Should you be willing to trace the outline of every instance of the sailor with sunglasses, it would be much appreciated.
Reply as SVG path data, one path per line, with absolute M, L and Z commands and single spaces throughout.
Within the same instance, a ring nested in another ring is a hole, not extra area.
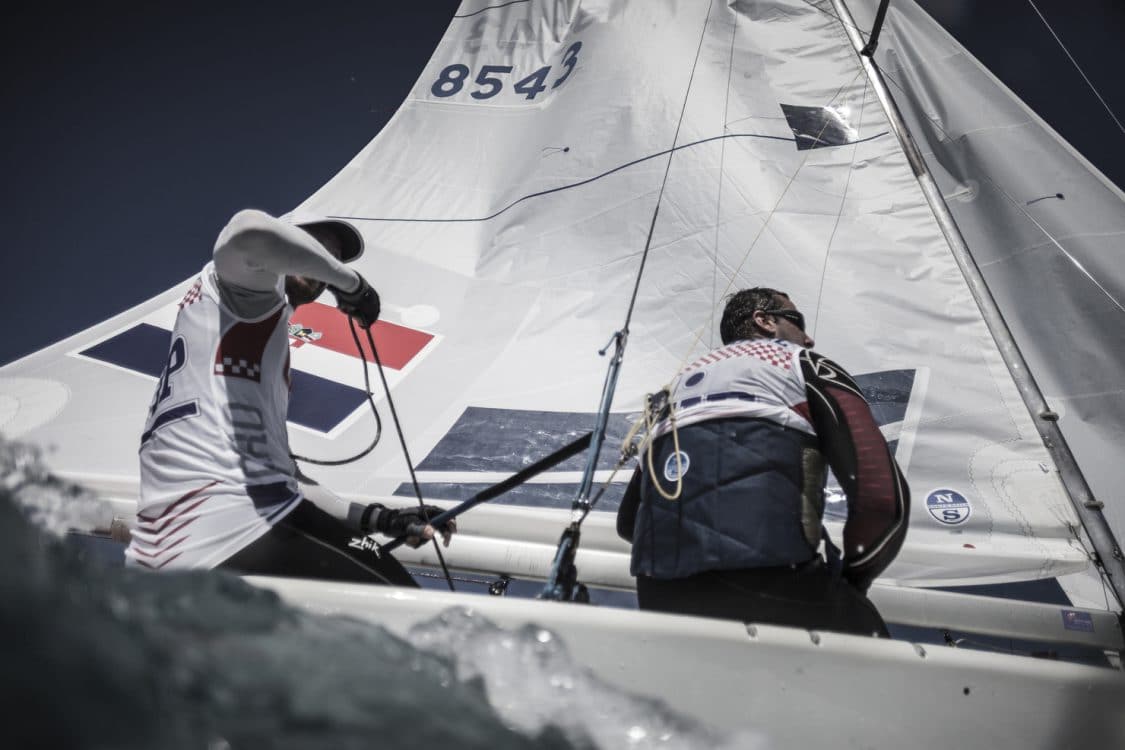
M 886 637 L 886 625 L 865 594 L 871 583 L 892 561 L 903 544 L 909 515 L 909 489 L 856 383 L 841 367 L 813 351 L 803 315 L 784 292 L 758 286 L 730 296 L 719 327 L 723 345 L 686 367 L 673 382 L 653 433 L 651 454 L 642 455 L 617 516 L 618 533 L 633 544 L 630 572 L 637 577 L 638 603 L 644 609 Z M 843 533 L 843 558 L 822 527 L 826 466 L 830 466 L 847 496 L 848 516 Z

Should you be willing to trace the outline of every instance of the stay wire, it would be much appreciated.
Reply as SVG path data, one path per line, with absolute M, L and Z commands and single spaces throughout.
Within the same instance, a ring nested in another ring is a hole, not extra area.
M 712 0 L 702 27 L 698 44 L 665 168 L 625 318 L 623 327 L 615 333 L 611 342 L 616 344 L 615 353 L 606 377 L 588 461 L 584 471 L 582 483 L 572 509 L 577 515 L 564 534 L 548 575 L 547 589 L 559 589 L 563 562 L 568 556 L 572 559 L 576 550 L 567 546 L 577 544 L 578 529 L 604 491 L 604 484 L 592 501 L 588 499 L 588 491 L 603 443 L 617 378 L 617 372 L 624 355 L 624 348 L 627 342 L 631 319 L 639 293 L 639 289 L 650 250 L 660 207 L 678 142 L 707 29 L 711 19 Z
M 1125 134 L 1125 127 L 1099 92 L 1090 79 L 1042 13 L 1033 0 L 1028 0 L 1029 4 L 1041 20 L 1080 75 L 1122 133 Z
M 681 111 L 678 119 L 656 203 L 653 212 L 640 265 L 638 269 L 624 324 L 619 335 L 624 338 L 621 342 L 622 349 L 627 337 L 640 286 L 650 249 L 662 199 L 670 173 L 671 164 L 676 151 L 676 146 L 685 116 L 692 86 L 697 69 L 707 29 L 711 19 L 711 4 L 701 30 L 696 52 L 681 106 Z M 612 395 L 602 406 L 608 414 Z M 593 502 L 600 498 L 605 489 L 603 485 Z M 596 441 L 595 450 L 600 450 L 600 441 Z M 616 379 L 607 385 L 615 387 Z M 590 503 L 582 517 L 589 512 Z M 619 352 L 618 358 L 623 357 L 623 352 Z
M 625 457 L 614 472 L 622 466 L 633 451 L 631 444 L 641 426 L 645 425 L 645 433 L 635 451 L 645 453 L 650 472 L 655 480 L 655 472 L 652 465 L 652 456 L 655 425 L 651 422 L 649 412 L 650 406 L 648 401 L 653 395 L 649 394 L 646 398 L 645 413 L 637 419 L 629 433 L 623 441 L 622 453 Z M 762 234 L 777 211 L 782 201 L 808 159 L 807 152 L 795 170 L 788 178 L 786 185 L 755 235 L 738 265 L 728 279 L 726 287 L 720 297 L 725 297 L 733 286 Z M 686 348 L 685 355 L 675 372 L 681 373 L 686 366 L 691 353 L 703 338 L 705 328 L 700 328 L 690 346 Z M 675 405 L 669 401 L 667 406 L 671 433 L 673 437 L 675 451 L 679 453 L 677 429 L 675 419 Z M 678 476 L 676 488 L 672 493 L 666 493 L 657 481 L 656 488 L 661 495 L 669 500 L 679 499 L 680 491 L 680 479 Z M 862 68 L 850 82 L 840 87 L 830 100 L 834 101 L 859 78 L 862 72 Z M 861 117 L 867 89 L 865 80 L 864 92 L 861 97 Z M 827 121 L 816 137 L 818 141 L 827 126 Z M 670 396 L 672 388 L 671 383 L 663 389 Z M 677 474 L 679 471 L 679 460 L 677 455 Z M 599 492 L 594 503 L 603 493 Z M 842 200 L 840 210 L 842 214 L 843 204 Z
M 365 332 L 383 387 L 410 476 L 412 485 L 420 508 L 425 505 L 401 425 L 377 350 L 370 329 L 366 327 Z M 434 534 L 431 540 L 438 559 L 450 590 L 455 591 L 454 584 L 438 542 L 438 534 Z M 355 336 L 355 324 L 353 319 L 349 317 L 349 323 Z
M 684 96 L 679 117 L 673 138 L 660 188 L 650 224 L 645 245 L 622 331 L 627 335 L 631 318 L 639 292 L 639 288 L 649 253 L 662 199 L 670 172 L 671 164 L 674 156 L 692 87 L 711 14 L 711 5 L 701 31 L 696 53 Z

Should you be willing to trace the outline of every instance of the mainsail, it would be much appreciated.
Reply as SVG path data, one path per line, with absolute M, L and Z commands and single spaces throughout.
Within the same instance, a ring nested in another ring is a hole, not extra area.
M 911 528 L 903 551 L 879 584 L 885 590 L 1058 580 L 1077 606 L 1116 611 L 1091 559 L 1092 549 L 1042 439 L 836 11 L 827 0 L 494 3 L 466 0 L 401 108 L 377 138 L 300 207 L 354 221 L 371 247 L 358 266 L 383 294 L 386 314 L 374 333 L 423 492 L 428 500 L 458 500 L 528 464 L 592 426 L 605 371 L 599 352 L 621 325 L 636 289 L 628 346 L 609 434 L 620 439 L 650 393 L 717 342 L 717 319 L 726 293 L 758 283 L 784 289 L 806 313 L 818 348 L 857 375 L 914 490 Z M 120 501 L 124 517 L 137 491 L 136 443 L 176 309 L 191 280 L 129 311 L 2 369 L 3 431 L 7 437 L 53 446 L 50 461 L 59 472 Z M 333 457 L 359 452 L 371 439 L 361 366 L 341 315 L 319 302 L 299 309 L 291 322 L 293 385 L 290 440 L 298 455 Z M 474 570 L 542 577 L 579 481 L 582 461 L 575 458 L 491 507 L 467 514 L 449 561 Z M 1008 272 L 1006 229 L 982 226 L 986 273 L 1021 341 L 1045 340 L 1043 352 L 1029 355 L 1049 394 L 1064 394 L 1082 415 L 1087 392 L 1120 384 L 1078 385 L 1061 368 L 1044 369 L 1071 329 L 1044 334 L 1019 295 L 1028 282 Z M 307 472 L 345 497 L 411 500 L 410 472 L 399 447 L 389 438 L 360 462 Z M 1067 200 L 1107 224 L 1065 252 L 1058 273 L 1090 272 L 1122 220 L 1121 195 L 1068 151 L 1075 189 L 1096 191 L 1098 204 Z M 628 588 L 627 547 L 612 535 L 612 510 L 628 472 L 620 472 L 591 518 L 579 574 L 586 582 Z M 934 39 L 969 58 L 906 2 L 879 53 L 900 60 Z M 1125 418 L 1102 408 L 1073 433 L 1081 448 L 1119 433 Z M 984 155 L 973 154 L 993 182 L 948 177 L 998 204 L 1016 193 Z M 1075 316 L 1122 298 L 1113 290 L 1072 300 Z M 899 79 L 928 111 L 925 66 Z M 1088 338 L 1121 357 L 1120 332 L 1109 326 Z M 617 458 L 612 438 L 599 458 L 597 480 L 608 481 Z M 844 503 L 830 494 L 829 527 L 838 536 Z M 1094 458 L 1098 486 L 1113 488 L 1114 470 Z M 1045 234 L 1064 204 L 1043 203 Z M 1044 125 L 1032 121 L 1056 152 L 1066 150 Z M 1028 230 L 1020 246 L 1038 247 L 1037 231 Z M 948 138 L 946 126 L 934 119 L 935 142 Z

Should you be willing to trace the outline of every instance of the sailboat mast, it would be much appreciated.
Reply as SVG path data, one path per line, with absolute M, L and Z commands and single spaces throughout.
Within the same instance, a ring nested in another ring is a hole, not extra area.
M 1024 358 L 956 223 L 879 70 L 872 58 L 862 53 L 866 46 L 844 0 L 832 0 L 833 5 L 909 162 L 917 180 L 990 332 L 1048 451 L 1054 461 L 1067 494 L 1090 539 L 1117 599 L 1119 611 L 1125 604 L 1125 563 L 1121 549 L 1101 509 L 1065 440 L 1058 424 L 1058 415 L 1049 407 Z

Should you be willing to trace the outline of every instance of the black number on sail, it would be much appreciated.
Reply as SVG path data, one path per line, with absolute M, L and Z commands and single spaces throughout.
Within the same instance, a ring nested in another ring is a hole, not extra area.
M 449 97 L 459 92 L 470 72 L 468 66 L 461 64 L 451 64 L 442 70 L 440 75 L 431 88 L 433 95 L 439 97 Z
M 493 75 L 493 73 L 509 73 L 513 70 L 512 66 L 485 65 L 480 70 L 475 80 L 476 83 L 488 90 L 483 89 L 471 92 L 470 95 L 474 98 L 480 100 L 490 98 L 496 95 L 502 89 L 502 81 Z
M 504 84 L 500 74 L 511 74 L 515 68 L 509 65 L 490 65 L 481 66 L 475 78 L 471 79 L 479 88 L 469 92 L 471 97 L 478 100 L 491 99 L 502 92 Z M 453 96 L 461 92 L 466 82 L 470 81 L 471 71 L 470 66 L 460 63 L 454 63 L 443 68 L 435 81 L 431 84 L 431 92 L 434 96 L 444 98 Z M 547 89 L 547 80 L 551 73 L 553 66 L 543 66 L 515 83 L 512 88 L 516 94 L 522 94 L 526 100 L 533 100 L 541 92 Z M 574 42 L 567 49 L 560 64 L 566 69 L 551 85 L 552 89 L 561 85 L 572 73 L 577 63 L 578 54 L 582 46 L 582 42 Z
M 534 99 L 537 94 L 547 88 L 545 81 L 551 69 L 551 66 L 544 66 L 525 78 L 517 82 L 514 86 L 514 91 L 521 94 L 525 94 L 525 98 L 529 100 Z
M 571 45 L 564 56 L 562 63 L 567 69 L 565 73 L 553 84 L 552 88 L 556 88 L 564 82 L 569 76 L 573 70 L 576 64 L 578 52 L 583 44 L 579 41 Z

